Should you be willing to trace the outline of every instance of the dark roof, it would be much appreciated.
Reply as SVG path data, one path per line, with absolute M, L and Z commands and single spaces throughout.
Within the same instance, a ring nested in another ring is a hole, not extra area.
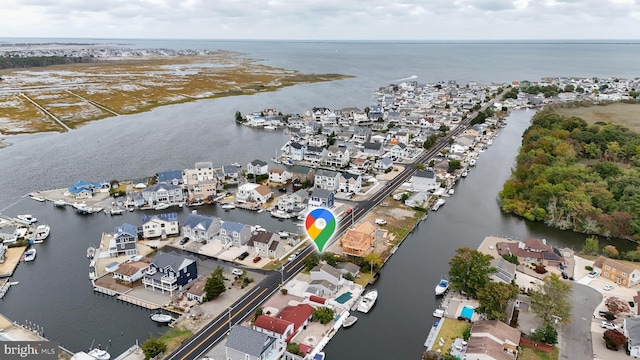
M 364 144 L 364 149 L 376 150 L 380 150 L 382 147 L 382 143 L 376 142 L 368 142 Z
M 238 325 L 236 325 L 231 329 L 225 346 L 243 353 L 259 358 L 273 343 L 276 339 L 273 337 L 252 329 Z
M 435 174 L 433 171 L 429 170 L 423 170 L 419 171 L 416 171 L 415 175 L 413 176 L 425 178 L 431 178 L 429 179 L 435 178 Z
M 183 226 L 187 227 L 194 228 L 200 225 L 205 229 L 209 229 L 209 228 L 215 219 L 212 217 L 204 216 L 191 213 L 184 222 Z
M 297 142 L 292 142 L 290 145 L 290 147 L 297 149 L 302 149 L 303 147 L 303 145 Z
M 307 146 L 307 150 L 310 152 L 322 152 L 326 149 L 324 147 L 318 146 Z
M 177 272 L 182 269 L 194 262 L 194 260 L 190 258 L 184 257 L 174 252 L 170 253 L 158 252 L 154 257 L 152 263 L 159 268 L 163 268 L 170 267 Z
M 236 232 L 240 233 L 247 225 L 242 223 L 230 221 L 224 221 L 222 224 L 221 228 L 224 229 L 229 232 Z
M 141 217 L 141 221 L 143 224 L 151 220 L 152 219 L 157 218 L 166 221 L 170 222 L 174 221 L 178 221 L 177 213 L 175 212 L 171 212 L 173 213 L 165 213 L 150 215 L 142 215 Z
M 237 173 L 238 171 L 238 167 L 234 165 L 224 165 L 222 168 L 224 174 L 227 175 L 225 174 Z
M 156 175 L 158 175 L 158 182 L 170 182 L 174 180 L 175 179 L 182 181 L 183 177 L 181 176 L 183 175 L 181 170 L 175 170 L 171 171 L 168 171 L 160 172 Z
M 262 167 L 268 165 L 265 161 L 257 159 L 252 161 L 249 163 L 253 166 L 258 166 Z
M 311 195 L 311 197 L 322 198 L 329 198 L 333 193 L 330 191 L 325 189 L 317 188 L 315 189 L 314 189 Z
M 272 232 L 266 231 L 261 231 L 254 234 L 252 235 L 249 241 L 252 243 L 258 242 L 261 243 L 268 244 L 271 240 L 274 234 Z
M 117 236 L 122 233 L 130 235 L 134 237 L 137 235 L 137 228 L 133 225 L 126 223 L 121 224 L 123 225 L 116 226 L 114 230 L 114 234 Z

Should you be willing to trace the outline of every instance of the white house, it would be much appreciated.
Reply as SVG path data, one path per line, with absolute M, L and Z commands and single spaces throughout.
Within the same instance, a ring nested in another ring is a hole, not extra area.
M 383 152 L 383 144 L 379 142 L 368 142 L 364 144 L 363 153 L 368 156 L 378 157 L 382 156 Z
M 409 148 L 404 143 L 400 143 L 395 145 L 391 148 L 391 157 L 398 160 L 403 160 L 410 159 L 411 155 L 411 152 Z
M 630 317 L 623 320 L 623 327 L 624 335 L 628 340 L 627 346 L 628 346 L 629 353 L 632 358 L 640 358 L 640 318 L 637 317 L 633 318 Z
M 361 175 L 359 175 L 348 173 L 342 173 L 339 178 L 339 191 L 349 193 L 360 193 L 362 186 L 362 179 Z
M 190 214 L 184 222 L 183 227 L 183 235 L 191 240 L 201 242 L 211 242 L 219 232 L 221 227 L 221 219 L 217 218 L 199 215 L 195 212 Z
M 284 245 L 279 241 L 280 237 L 272 232 L 262 231 L 252 235 L 247 243 L 247 247 L 249 252 L 254 255 L 257 256 L 272 258 L 278 258 L 284 254 Z
M 113 273 L 113 278 L 122 282 L 130 284 L 139 280 L 144 276 L 145 272 L 149 266 L 149 262 L 138 261 L 133 262 L 127 262 L 119 264 L 118 268 Z
M 274 337 L 282 341 L 286 341 L 294 332 L 294 324 L 291 322 L 286 320 L 280 319 L 267 315 L 259 315 L 253 323 L 252 328 L 257 331 Z
M 411 180 L 412 186 L 413 191 L 421 192 L 432 191 L 440 187 L 436 180 L 436 176 L 433 170 L 423 170 L 422 171 L 418 171 L 413 175 Z
M 240 325 L 232 327 L 225 344 L 225 360 L 255 360 L 278 359 L 283 355 L 286 349 L 286 344 L 277 338 Z
M 293 178 L 293 174 L 287 170 L 272 168 L 274 169 L 269 169 L 269 181 L 272 182 L 277 183 L 284 184 Z
M 314 179 L 314 187 L 336 192 L 339 188 L 339 182 L 340 174 L 337 172 L 326 170 L 320 169 L 316 171 Z
M 303 161 L 306 150 L 306 145 L 302 144 L 298 142 L 292 142 L 284 149 L 286 155 L 293 160 L 298 161 Z
M 349 164 L 350 156 L 350 152 L 348 148 L 335 146 L 330 146 L 327 150 L 326 158 L 325 159 L 325 163 L 330 166 L 343 167 Z
M 170 184 L 172 183 L 158 183 L 150 187 L 146 188 L 141 192 L 146 203 L 152 205 L 156 205 L 162 203 L 172 205 L 184 203 L 183 191 L 181 186 Z
M 257 159 L 256 159 L 247 164 L 247 174 L 253 174 L 254 176 L 265 175 L 268 173 L 268 164 L 264 161 Z
M 143 233 L 143 238 L 146 239 L 160 237 L 165 238 L 168 236 L 174 236 L 179 234 L 180 230 L 177 215 L 177 213 L 167 213 L 151 215 L 145 215 L 141 217 Z
M 213 166 L 212 162 L 196 162 L 194 169 L 185 169 L 183 172 L 183 184 L 189 184 L 196 183 L 200 181 L 209 180 L 213 180 L 215 179 Z
M 245 202 L 256 202 L 261 204 L 265 204 L 273 195 L 272 191 L 268 186 L 259 184 L 251 183 L 247 183 L 240 186 L 236 195 L 236 201 L 240 203 Z

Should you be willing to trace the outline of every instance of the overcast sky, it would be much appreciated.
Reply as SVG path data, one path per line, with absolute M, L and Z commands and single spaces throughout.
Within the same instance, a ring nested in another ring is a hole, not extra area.
M 2 0 L 0 11 L 0 37 L 87 37 L 112 38 L 275 39 L 432 40 L 475 39 L 640 39 L 640 0 Z

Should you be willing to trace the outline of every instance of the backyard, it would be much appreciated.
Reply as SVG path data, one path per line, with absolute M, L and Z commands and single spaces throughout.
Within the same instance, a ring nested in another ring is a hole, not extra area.
M 472 325 L 469 322 L 452 319 L 447 318 L 440 321 L 444 321 L 438 335 L 433 347 L 432 350 L 437 352 L 439 349 L 441 354 L 448 354 L 451 347 L 455 339 L 464 337 L 465 330 L 470 329 Z M 444 339 L 444 344 L 440 347 L 440 339 Z

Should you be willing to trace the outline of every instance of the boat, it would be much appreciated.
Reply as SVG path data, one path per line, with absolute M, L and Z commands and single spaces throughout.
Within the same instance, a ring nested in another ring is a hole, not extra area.
M 59 207 L 63 207 L 67 205 L 67 204 L 64 200 L 60 199 L 61 200 L 57 200 L 53 202 L 54 206 Z
M 44 240 L 49 236 L 50 232 L 50 228 L 48 225 L 44 224 L 37 226 L 37 227 L 35 231 L 35 240 L 40 241 Z
M 287 219 L 291 218 L 291 215 L 284 211 L 280 210 L 275 210 L 271 211 L 271 216 L 277 218 L 283 219 Z
M 493 140 L 491 139 L 490 138 L 487 142 L 487 146 L 488 144 L 489 146 L 493 144 Z
M 469 166 L 473 166 L 471 167 L 475 166 L 476 162 L 476 161 L 475 159 L 471 159 L 470 161 L 469 159 Z
M 30 198 L 39 202 L 44 202 L 45 200 L 44 198 L 34 195 L 30 195 Z
M 122 215 L 125 211 L 124 209 L 120 208 L 112 208 L 110 211 L 110 215 L 114 216 L 115 215 Z
M 455 191 L 452 187 L 451 189 L 448 190 L 448 194 L 451 195 L 453 195 Z
M 92 259 L 95 255 L 96 249 L 93 247 L 89 247 L 87 250 L 87 258 Z
M 461 173 L 461 177 L 466 178 L 468 175 L 468 171 L 464 171 Z
M 35 248 L 31 248 L 25 252 L 24 255 L 24 260 L 25 262 L 32 261 L 35 259 L 36 255 L 36 250 Z
M 171 315 L 160 313 L 155 313 L 150 316 L 151 320 L 152 320 L 159 323 L 169 323 L 173 321 L 174 319 Z
M 21 220 L 23 222 L 30 224 L 37 222 L 37 218 L 36 218 L 29 214 L 20 214 L 22 215 L 17 215 L 17 219 Z
M 109 360 L 110 358 L 110 354 L 105 350 L 103 350 L 99 348 L 94 348 L 88 352 L 88 355 L 96 359 L 97 360 Z
M 152 208 L 155 210 L 164 210 L 170 207 L 170 205 L 165 203 L 159 203 Z
M 431 210 L 436 211 L 443 205 L 445 204 L 446 200 L 442 199 L 438 199 L 433 205 L 431 209 Z
M 350 327 L 355 324 L 355 323 L 358 319 L 357 317 L 353 316 L 348 316 L 344 321 L 342 325 L 343 328 L 347 328 Z
M 314 355 L 313 360 L 325 360 L 325 353 L 323 352 L 319 352 Z
M 432 315 L 435 317 L 440 318 L 442 318 L 444 315 L 444 310 L 442 309 L 437 309 L 435 310 L 434 311 Z
M 227 210 L 234 209 L 237 207 L 233 204 L 229 203 L 226 203 L 222 205 L 221 208 Z
M 267 125 L 263 127 L 263 129 L 268 130 L 276 130 L 277 128 L 275 126 Z
M 444 294 L 448 289 L 449 287 L 448 280 L 444 279 L 441 279 L 435 289 L 435 293 L 437 296 L 440 295 Z
M 191 207 L 195 207 L 204 205 L 204 202 L 202 201 L 198 201 L 190 203 L 186 206 Z
M 357 311 L 364 313 L 368 313 L 374 305 L 377 299 L 378 295 L 378 294 L 377 290 L 371 290 L 364 295 L 359 304 L 357 307 Z

